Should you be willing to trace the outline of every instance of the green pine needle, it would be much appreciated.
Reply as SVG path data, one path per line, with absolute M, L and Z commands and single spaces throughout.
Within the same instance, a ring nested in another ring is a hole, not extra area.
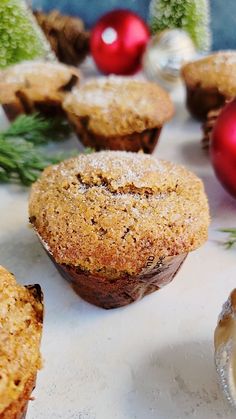
M 24 137 L 28 141 L 32 142 L 37 145 L 48 143 L 50 141 L 57 141 L 63 139 L 71 134 L 71 129 L 69 125 L 65 119 L 59 118 L 53 118 L 47 119 L 41 116 L 37 113 L 30 115 L 22 115 L 17 118 L 9 127 L 4 133 L 0 133 L 0 136 L 4 135 L 4 138 L 17 137 Z
M 153 33 L 169 28 L 171 29 L 176 28 L 180 28 L 186 30 L 189 34 L 198 49 L 202 51 L 208 51 L 210 48 L 211 41 L 209 25 L 210 21 L 209 0 L 152 0 L 150 6 L 150 25 Z
M 46 119 L 36 113 L 35 115 L 24 115 L 19 117 L 4 131 L 0 133 L 0 182 L 8 182 L 21 183 L 28 186 L 36 180 L 44 168 L 48 166 L 59 162 L 78 153 L 77 152 L 67 153 L 62 153 L 54 155 L 49 154 L 47 150 L 43 150 L 40 146 L 47 143 L 52 140 L 60 140 L 67 137 L 70 132 L 70 128 L 66 122 L 58 119 Z
M 218 231 L 229 234 L 227 240 L 225 240 L 224 245 L 227 248 L 225 249 L 230 249 L 235 246 L 236 246 L 236 228 L 224 228 L 226 229 L 221 229 Z

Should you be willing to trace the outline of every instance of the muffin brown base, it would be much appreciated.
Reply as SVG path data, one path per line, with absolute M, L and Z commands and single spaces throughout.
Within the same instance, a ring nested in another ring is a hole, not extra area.
M 32 392 L 35 387 L 36 379 L 36 375 L 32 375 L 26 384 L 24 389 L 22 393 L 18 399 L 10 404 L 1 414 L 0 412 L 0 419 L 24 419 L 26 415 L 29 400 Z
M 214 88 L 208 89 L 197 86 L 194 87 L 186 86 L 186 105 L 189 111 L 194 118 L 204 121 L 207 117 L 208 112 L 215 109 L 218 109 L 224 105 L 226 101 L 226 99 L 218 90 Z
M 83 271 L 77 267 L 66 265 L 56 263 L 53 257 L 49 255 L 52 260 L 63 277 L 69 281 L 77 294 L 85 300 L 94 305 L 107 309 L 116 308 L 124 306 L 139 300 L 145 296 L 153 292 L 158 290 L 172 281 L 174 277 L 177 273 L 188 254 L 183 254 L 177 256 L 165 258 L 159 261 L 151 272 L 145 273 L 138 276 L 131 276 L 127 275 L 114 279 L 110 279 L 100 276 L 91 274 Z
M 47 117 L 58 117 L 66 115 L 62 109 L 60 101 L 54 101 L 50 100 L 41 102 L 40 101 L 36 102 L 30 102 L 27 97 L 23 97 L 23 94 L 20 99 L 10 103 L 6 104 L 2 104 L 5 113 L 9 121 L 13 121 L 19 116 L 23 114 L 30 114 L 39 112 Z
M 132 133 L 132 134 L 116 136 L 104 136 L 95 134 L 87 129 L 88 122 L 88 118 L 78 118 L 71 114 L 67 114 L 68 118 L 73 126 L 77 134 L 80 141 L 87 147 L 91 147 L 97 151 L 105 149 L 111 150 L 115 150 L 137 152 L 142 149 L 144 153 L 151 154 L 154 150 L 161 132 L 162 127 L 144 130 L 144 131 L 139 133 L 137 132 Z
M 70 92 L 74 86 L 78 83 L 78 77 L 73 73 L 67 83 L 58 88 L 57 95 L 53 98 L 49 95 L 42 100 L 36 99 L 32 100 L 26 89 L 22 89 L 15 92 L 14 100 L 8 103 L 3 103 L 1 104 L 9 120 L 12 121 L 17 117 L 22 114 L 31 114 L 37 112 L 39 112 L 49 117 L 65 116 L 65 112 L 62 108 L 62 104 L 63 98 L 60 93 Z

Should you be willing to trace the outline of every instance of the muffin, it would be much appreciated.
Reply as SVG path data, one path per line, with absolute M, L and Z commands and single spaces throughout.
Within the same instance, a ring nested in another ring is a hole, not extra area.
M 37 371 L 41 366 L 41 360 L 39 348 L 41 339 L 43 316 L 43 309 L 42 294 L 39 285 L 29 286 L 22 286 L 16 283 L 15 277 L 0 265 L 0 349 L 0 419 L 20 419 L 25 417 L 28 403 L 31 393 L 35 386 Z
M 188 252 L 197 248 L 206 240 L 209 220 L 208 205 L 201 180 L 183 167 L 166 161 L 162 161 L 141 153 L 104 151 L 85 155 L 81 155 L 46 169 L 39 180 L 32 187 L 29 204 L 30 221 L 45 248 L 63 276 L 71 281 L 76 292 L 83 298 L 91 303 L 106 308 L 120 307 L 140 299 L 147 294 L 159 289 L 171 281 L 185 259 Z
M 171 118 L 173 114 L 173 105 L 167 92 L 157 85 L 153 83 L 114 76 L 110 76 L 87 81 L 80 89 L 74 89 L 65 99 L 63 106 L 82 143 L 97 150 L 103 149 L 133 151 L 135 152 L 142 149 L 146 153 L 151 153 L 154 149 L 161 131 L 163 124 Z
M 14 120 L 18 116 L 23 113 L 29 114 L 35 112 L 41 112 L 47 116 L 54 116 L 63 115 L 62 102 L 67 92 L 71 90 L 73 86 L 78 85 L 79 79 L 79 73 L 76 68 L 67 66 L 59 63 L 43 62 L 24 62 L 10 67 L 0 72 L 0 103 L 3 107 L 6 114 L 10 120 Z
M 236 95 L 236 51 L 221 51 L 213 54 L 196 61 L 185 64 L 182 69 L 182 76 L 186 85 L 186 104 L 191 114 L 198 119 L 205 120 L 209 111 L 221 108 L 227 100 L 234 98 Z
M 214 340 L 215 346 L 215 363 L 220 386 L 225 396 L 230 403 L 236 407 L 236 289 L 234 289 L 222 309 L 215 332 Z

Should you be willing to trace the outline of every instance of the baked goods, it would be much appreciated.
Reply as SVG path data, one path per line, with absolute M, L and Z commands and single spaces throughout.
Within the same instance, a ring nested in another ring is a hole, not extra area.
M 228 401 L 236 407 L 236 289 L 234 289 L 227 300 L 222 309 L 215 332 L 214 340 L 215 346 L 215 364 L 218 375 L 219 383 L 224 394 Z
M 188 252 L 197 248 L 206 240 L 209 221 L 208 205 L 201 180 L 184 168 L 169 162 L 158 160 L 142 153 L 105 151 L 86 155 L 82 155 L 46 169 L 39 180 L 34 184 L 30 195 L 29 208 L 30 221 L 45 248 L 63 275 L 72 282 L 74 288 L 78 294 L 91 303 L 107 308 L 119 307 L 130 303 L 160 288 L 172 280 L 185 258 Z
M 22 286 L 16 283 L 14 276 L 5 269 L 0 266 L 0 360 L 0 419 L 24 419 L 31 393 L 35 386 L 37 371 L 41 366 L 41 361 L 39 348 L 41 339 L 43 316 L 43 309 L 42 294 L 39 285 L 31 286 Z
M 226 100 L 234 98 L 236 95 L 236 51 L 221 51 L 195 61 L 185 64 L 182 69 L 182 76 L 186 85 L 186 93 L 187 91 L 186 102 L 187 106 L 191 114 L 195 117 L 202 120 L 206 119 L 208 112 L 214 109 L 218 109 L 224 105 Z
M 80 139 L 85 146 L 91 147 L 97 150 L 104 149 L 134 151 L 138 151 L 141 149 L 146 153 L 151 153 L 156 145 L 163 124 L 171 118 L 173 114 L 173 105 L 167 92 L 157 85 L 153 83 L 115 76 L 110 76 L 87 81 L 80 89 L 74 89 L 72 93 L 67 96 L 64 102 L 63 106 Z
M 10 67 L 0 72 L 0 101 L 9 119 L 13 120 L 19 115 L 23 113 L 41 112 L 50 116 L 55 116 L 63 114 L 62 107 L 62 102 L 66 93 L 71 90 L 73 86 L 77 85 L 79 81 L 79 73 L 76 68 L 67 66 L 59 63 L 43 62 L 25 62 Z

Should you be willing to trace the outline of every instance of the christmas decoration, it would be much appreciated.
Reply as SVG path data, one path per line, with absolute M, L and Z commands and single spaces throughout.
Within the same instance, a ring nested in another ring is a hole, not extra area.
M 198 49 L 202 51 L 207 51 L 210 49 L 211 39 L 209 27 L 210 14 L 209 9 L 209 0 L 152 0 L 150 4 L 150 24 L 153 33 L 169 28 L 181 28 L 187 31 Z
M 44 33 L 59 61 L 71 65 L 77 65 L 81 63 L 89 52 L 89 32 L 85 30 L 83 21 L 77 17 L 73 17 L 60 14 L 56 9 L 47 14 L 39 11 L 34 13 L 38 23 L 41 27 Z
M 92 55 L 98 68 L 106 74 L 110 73 L 124 75 L 133 74 L 140 68 L 142 55 L 149 37 L 149 30 L 145 22 L 135 14 L 126 10 L 116 10 L 107 14 L 100 19 L 92 30 L 90 46 Z
M 163 84 L 166 88 L 170 88 L 180 81 L 180 69 L 183 63 L 192 60 L 196 55 L 196 50 L 192 40 L 186 32 L 180 29 L 172 29 L 170 30 L 166 30 L 155 35 L 148 44 L 143 57 L 143 67 L 146 75 L 149 79 L 157 82 Z
M 236 407 L 236 362 L 235 364 L 236 356 L 236 288 L 231 293 L 228 299 L 224 304 L 218 319 L 218 323 L 214 335 L 215 357 L 215 364 L 220 387 L 225 397 L 232 406 Z
M 213 130 L 210 143 L 210 153 L 212 162 L 216 175 L 225 188 L 236 198 L 236 99 L 225 106 L 218 117 Z
M 225 244 L 226 249 L 230 249 L 235 246 L 236 246 L 236 228 L 224 228 L 219 230 L 223 233 L 227 233 L 228 234 L 228 238 L 224 241 L 224 246 Z
M 41 30 L 36 23 L 26 4 L 23 0 L 1 0 L 0 7 L 0 67 L 4 67 L 24 60 L 28 60 L 49 56 L 52 58 L 50 51 L 50 47 L 45 38 Z
M 222 109 L 221 107 L 220 109 L 216 109 L 208 112 L 206 121 L 204 122 L 202 126 L 203 134 L 202 143 L 202 147 L 207 150 L 209 148 L 212 132 L 217 119 Z
M 51 155 L 46 150 L 42 150 L 39 146 L 46 144 L 50 141 L 63 139 L 67 137 L 71 131 L 69 126 L 64 120 L 58 119 L 47 119 L 43 118 L 37 114 L 33 115 L 24 115 L 20 116 L 4 131 L 0 133 L 0 182 L 10 182 L 21 183 L 27 186 L 34 182 L 44 168 L 51 164 L 57 163 L 64 159 L 73 155 L 75 153 L 63 153 Z

